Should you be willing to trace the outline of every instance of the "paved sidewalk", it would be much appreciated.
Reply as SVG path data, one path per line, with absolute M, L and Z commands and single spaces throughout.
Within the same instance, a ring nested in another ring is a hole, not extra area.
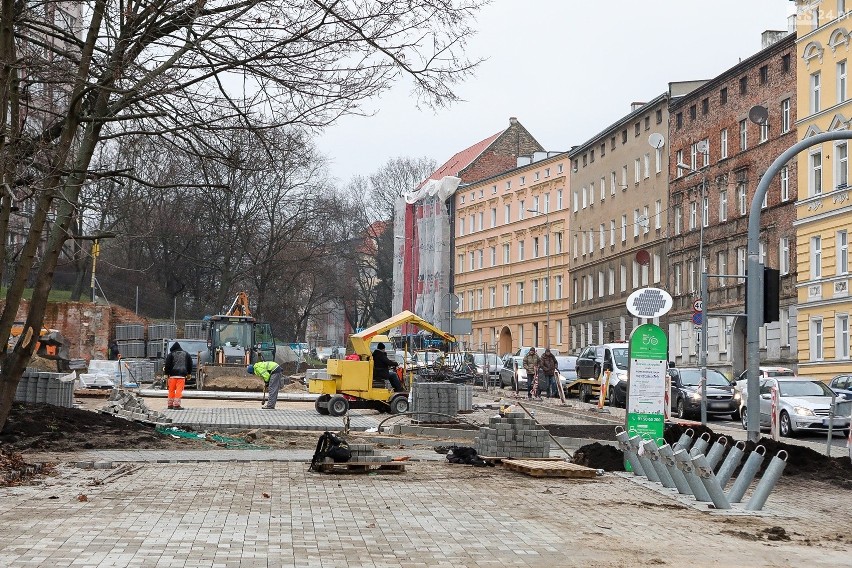
M 164 410 L 165 415 L 172 420 L 171 426 L 184 427 L 191 427 L 196 430 L 210 429 L 225 430 L 240 430 L 260 428 L 264 429 L 321 431 L 330 430 L 341 430 L 344 426 L 344 418 L 321 415 L 314 410 L 300 410 L 287 408 L 282 405 L 274 410 L 263 410 L 259 408 L 189 408 L 182 410 Z M 354 411 L 348 413 L 351 431 L 363 431 L 377 426 L 382 415 L 366 416 Z

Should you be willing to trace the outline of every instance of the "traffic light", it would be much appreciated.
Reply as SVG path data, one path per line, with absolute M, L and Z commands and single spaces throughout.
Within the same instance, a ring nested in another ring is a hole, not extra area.
M 763 323 L 767 323 L 778 322 L 780 318 L 780 309 L 779 305 L 780 295 L 780 270 L 764 267 L 763 288 Z

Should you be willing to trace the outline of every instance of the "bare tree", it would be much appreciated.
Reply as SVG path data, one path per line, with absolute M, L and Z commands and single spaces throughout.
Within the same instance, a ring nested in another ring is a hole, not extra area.
M 99 0 L 71 3 L 48 0 L 30 3 L 0 0 L 0 182 L 6 190 L 0 200 L 0 236 L 5 237 L 18 187 L 37 202 L 27 237 L 14 269 L 0 321 L 0 340 L 8 337 L 27 281 L 35 271 L 35 286 L 22 340 L 9 352 L 3 340 L 0 379 L 0 425 L 5 423 L 20 375 L 33 352 L 58 261 L 78 211 L 83 185 L 94 176 L 134 177 L 132 172 L 91 171 L 92 160 L 99 145 L 129 135 L 157 136 L 163 152 L 189 149 L 201 156 L 216 153 L 198 133 L 228 130 L 236 120 L 246 130 L 288 125 L 325 126 L 346 113 L 360 113 L 360 103 L 383 92 L 402 74 L 413 78 L 416 97 L 427 105 L 444 105 L 457 99 L 452 87 L 476 66 L 464 57 L 464 46 L 472 31 L 468 24 L 480 4 L 479 0 L 389 0 L 381 2 L 302 0 L 244 0 L 117 2 Z M 83 10 L 78 15 L 65 12 L 69 5 Z M 35 252 L 44 241 L 44 253 L 37 261 Z M 6 257 L 3 237 L 0 257 Z

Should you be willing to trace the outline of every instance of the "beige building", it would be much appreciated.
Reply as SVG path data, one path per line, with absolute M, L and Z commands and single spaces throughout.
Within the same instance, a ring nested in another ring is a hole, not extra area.
M 571 160 L 570 239 L 570 348 L 572 352 L 584 346 L 628 339 L 632 329 L 640 324 L 626 310 L 625 302 L 632 291 L 645 286 L 664 287 L 668 277 L 667 251 L 669 150 L 667 136 L 669 128 L 668 104 L 671 99 L 688 93 L 702 82 L 672 83 L 669 91 L 646 103 L 633 103 L 630 113 L 568 153 Z
M 472 319 L 472 334 L 466 341 L 468 348 L 504 354 L 516 351 L 521 346 L 551 346 L 563 352 L 568 349 L 568 290 L 567 286 L 568 254 L 569 161 L 567 153 L 537 152 L 532 156 L 518 159 L 518 167 L 503 174 L 459 187 L 455 194 L 455 234 L 454 291 L 461 301 L 455 317 Z

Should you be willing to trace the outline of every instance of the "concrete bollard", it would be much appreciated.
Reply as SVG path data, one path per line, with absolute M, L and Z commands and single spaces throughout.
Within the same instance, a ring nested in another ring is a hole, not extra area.
M 771 491 L 782 474 L 785 467 L 788 456 L 786 450 L 780 450 L 776 456 L 772 458 L 756 488 L 751 498 L 745 506 L 745 510 L 752 511 L 761 511 Z M 784 454 L 783 459 L 780 454 Z
M 651 482 L 660 482 L 659 476 L 657 474 L 655 469 L 649 459 L 645 457 L 640 450 L 642 442 L 641 438 L 638 434 L 629 439 L 631 447 L 636 454 L 642 468 L 644 474 Z
M 638 476 L 643 476 L 645 475 L 637 455 L 630 445 L 628 433 L 619 425 L 616 429 L 616 438 L 619 444 L 619 446 L 628 462 L 634 474 Z
M 766 450 L 764 446 L 759 445 L 755 449 L 749 456 L 739 475 L 735 480 L 727 496 L 730 503 L 739 503 L 742 499 L 763 461 Z
M 728 455 L 720 468 L 716 477 L 720 486 L 723 490 L 734 472 L 741 462 L 745 447 L 745 443 L 739 440 L 729 452 Z
M 712 466 L 710 465 L 708 457 L 702 454 L 692 457 L 692 462 L 697 474 L 710 497 L 716 509 L 730 509 L 731 506 L 723 492 L 713 472 Z
M 680 494 L 691 495 L 692 492 L 685 477 L 678 467 L 674 458 L 674 453 L 671 446 L 665 444 L 657 449 L 664 464 L 667 468 L 670 475 L 677 489 Z
M 678 450 L 674 455 L 678 468 L 682 471 L 693 494 L 696 500 L 700 502 L 712 502 L 710 496 L 700 479 L 695 472 L 690 456 L 685 450 Z
M 652 440 L 647 440 L 643 442 L 643 447 L 645 454 L 655 470 L 663 486 L 667 488 L 674 488 L 676 487 L 667 469 L 661 459 L 656 442 Z
M 711 438 L 709 434 L 705 432 L 698 440 L 696 440 L 693 446 L 689 451 L 690 458 L 700 454 L 705 454 L 710 442 Z
M 683 449 L 688 451 L 692 443 L 692 437 L 695 431 L 688 427 L 680 437 L 673 447 L 673 453 L 680 449 Z
M 724 454 L 726 448 L 728 443 L 727 438 L 721 435 L 706 454 L 708 464 L 711 469 L 715 469 Z

